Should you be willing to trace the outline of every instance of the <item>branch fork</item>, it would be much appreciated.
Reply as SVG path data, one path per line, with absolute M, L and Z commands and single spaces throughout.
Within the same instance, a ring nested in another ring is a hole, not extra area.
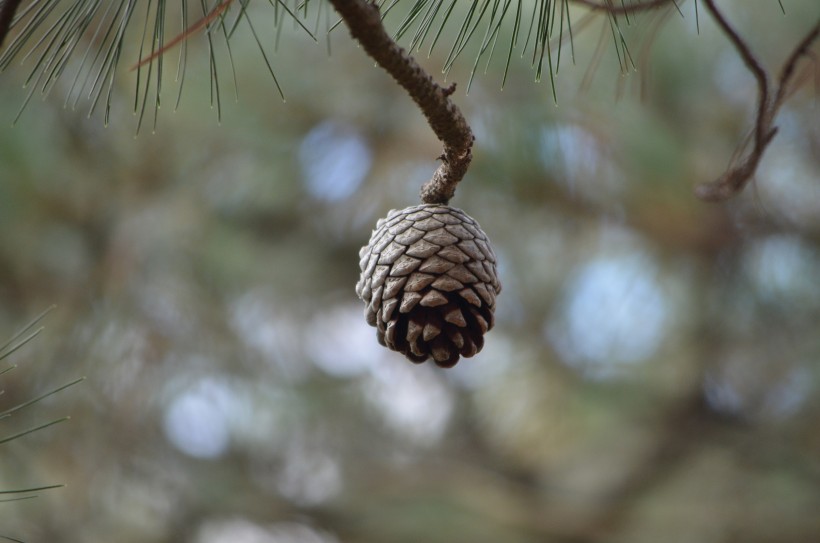
M 778 132 L 773 120 L 790 92 L 790 86 L 796 72 L 796 66 L 803 56 L 809 56 L 809 49 L 820 33 L 820 21 L 819 19 L 786 59 L 775 87 L 770 80 L 769 75 L 752 52 L 748 44 L 730 24 L 713 0 L 702 0 L 720 28 L 732 43 L 748 69 L 756 79 L 758 90 L 758 106 L 752 138 L 752 147 L 741 160 L 736 163 L 715 181 L 699 184 L 695 190 L 695 196 L 706 201 L 723 201 L 739 193 L 754 176 L 763 154 Z

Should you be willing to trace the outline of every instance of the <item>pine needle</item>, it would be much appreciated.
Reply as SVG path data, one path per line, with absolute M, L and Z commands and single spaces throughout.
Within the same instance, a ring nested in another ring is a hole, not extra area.
M 0 499 L 0 503 L 7 502 L 12 502 L 28 500 L 35 499 L 39 496 L 35 495 L 30 495 L 28 496 L 16 496 L 18 497 Z M 0 535 L 0 538 L 4 538 L 9 539 L 5 536 Z M 16 541 L 18 540 L 13 540 Z
M 44 424 L 4 438 L 0 438 L 0 444 L 6 443 L 25 436 L 32 433 L 66 421 L 71 419 L 69 417 L 63 417 L 63 418 L 52 421 Z
M 5 418 L 48 397 L 77 384 L 85 380 L 85 377 L 81 377 L 32 399 L 24 402 L 4 411 L 0 412 L 0 418 Z
M 513 28 L 508 50 L 508 53 L 504 69 L 504 72 L 502 80 L 501 87 L 503 89 L 507 79 L 513 50 L 515 49 L 518 39 L 518 33 L 520 28 L 521 18 L 522 1 L 518 0 Z
M 137 57 L 128 70 L 136 72 L 132 107 L 137 119 L 137 132 L 147 121 L 147 114 L 152 116 L 151 124 L 155 130 L 158 121 L 165 84 L 165 53 L 179 46 L 180 52 L 174 68 L 176 85 L 174 109 L 181 103 L 191 51 L 189 40 L 204 30 L 211 90 L 211 105 L 217 109 L 217 118 L 221 121 L 221 64 L 229 62 L 236 99 L 239 93 L 237 71 L 232 40 L 239 26 L 249 31 L 258 47 L 280 95 L 285 95 L 273 71 L 271 59 L 263 46 L 263 36 L 256 30 L 264 16 L 263 11 L 250 13 L 251 0 L 199 0 L 203 10 L 200 18 L 191 17 L 190 0 L 182 0 L 179 12 L 174 13 L 174 20 L 181 19 L 181 26 L 171 20 L 168 8 L 174 4 L 166 0 L 33 0 L 20 7 L 11 24 L 14 30 L 6 47 L 0 54 L 0 70 L 9 68 L 14 60 L 29 64 L 25 79 L 26 94 L 13 122 L 17 122 L 36 93 L 46 97 L 63 76 L 68 78 L 63 104 L 75 110 L 81 99 L 89 100 L 88 117 L 103 109 L 104 124 L 110 121 L 116 83 L 120 75 L 120 64 L 133 44 Z M 295 10 L 287 0 L 268 0 L 275 18 L 264 27 L 279 30 L 288 19 L 317 44 L 316 31 L 310 29 L 304 20 L 308 12 L 308 1 Z M 317 29 L 320 18 L 329 11 L 323 3 L 315 12 Z M 224 40 L 225 57 L 217 52 Z M 238 4 L 238 10 L 231 9 L 233 4 Z
M 18 343 L 14 345 L 9 347 L 4 352 L 0 352 L 0 360 L 1 360 L 9 356 L 40 334 L 44 328 L 40 327 L 34 331 Z M 7 346 L 3 346 L 0 350 L 1 351 L 5 350 Z
M 257 44 L 264 61 L 279 93 L 280 97 L 284 100 L 285 96 L 272 67 L 262 44 L 253 25 L 251 18 L 248 15 L 246 11 L 244 15 L 251 32 Z
M 10 354 L 35 337 L 42 331 L 42 327 L 38 329 L 31 334 L 12 348 L 9 346 L 16 341 L 22 336 L 27 333 L 48 315 L 51 311 L 55 309 L 57 305 L 52 305 L 38 315 L 28 323 L 20 330 L 16 333 L 4 344 L 0 346 L 0 360 L 6 357 Z
M 21 489 L 7 490 L 0 490 L 0 495 L 15 494 L 28 493 L 65 487 L 65 484 L 59 484 L 55 485 L 50 485 L 38 487 L 25 488 Z

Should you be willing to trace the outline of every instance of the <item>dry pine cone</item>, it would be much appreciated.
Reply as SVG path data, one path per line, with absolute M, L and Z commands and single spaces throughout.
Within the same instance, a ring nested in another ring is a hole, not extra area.
M 356 286 L 357 295 L 367 304 L 365 315 L 368 323 L 376 328 L 379 343 L 403 354 L 413 362 L 420 363 L 431 357 L 440 367 L 453 367 L 461 356 L 471 357 L 483 348 L 483 334 L 493 327 L 496 296 L 501 289 L 496 270 L 496 259 L 487 237 L 476 222 L 461 210 L 438 204 L 424 204 L 399 210 L 391 210 L 386 218 L 379 220 L 369 242 L 360 252 L 361 277 Z

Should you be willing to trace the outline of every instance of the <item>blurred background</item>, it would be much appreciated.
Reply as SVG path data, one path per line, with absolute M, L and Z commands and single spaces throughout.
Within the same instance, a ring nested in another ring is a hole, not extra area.
M 19 57 L 0 77 L 0 338 L 8 337 L 52 303 L 42 335 L 5 361 L 20 367 L 0 377 L 2 409 L 83 375 L 87 380 L 1 422 L 3 436 L 67 414 L 72 421 L 2 445 L 0 489 L 64 483 L 32 500 L 0 504 L 0 534 L 33 542 L 339 543 L 344 542 L 820 542 L 820 74 L 815 63 L 807 83 L 789 99 L 775 123 L 780 129 L 751 185 L 739 196 L 720 206 L 695 200 L 692 187 L 721 175 L 751 127 L 757 91 L 752 77 L 703 9 L 683 1 L 680 12 L 633 17 L 621 27 L 637 70 L 626 70 L 606 16 L 574 28 L 574 62 L 563 47 L 554 96 L 547 75 L 536 84 L 528 55 L 515 51 L 502 91 L 506 48 L 466 86 L 481 39 L 471 42 L 446 78 L 460 85 L 455 97 L 477 135 L 473 165 L 452 203 L 480 221 L 499 255 L 503 289 L 484 351 L 449 371 L 411 363 L 378 345 L 353 289 L 358 276 L 358 251 L 387 210 L 418 204 L 418 189 L 434 170 L 441 147 L 412 103 L 338 26 L 325 41 L 326 25 L 336 20 L 326 5 L 317 25 L 317 44 L 291 22 L 270 33 L 271 5 L 252 6 L 253 22 L 287 100 L 282 102 L 251 32 L 241 25 L 231 42 L 237 92 L 220 43 L 221 119 L 211 101 L 207 41 L 202 31 L 191 37 L 182 99 L 175 109 L 177 51 L 170 51 L 155 128 L 150 104 L 140 130 L 133 108 L 140 25 L 119 69 L 107 128 L 100 107 L 89 117 L 87 99 L 64 105 L 72 78 L 59 79 L 46 98 L 37 91 L 13 127 L 30 89 L 22 87 L 34 63 Z M 819 15 L 817 0 L 755 2 L 718 2 L 773 74 Z M 431 55 L 423 47 L 418 57 L 438 79 L 459 25 L 451 23 Z M 397 29 L 402 16 L 389 14 L 387 27 Z

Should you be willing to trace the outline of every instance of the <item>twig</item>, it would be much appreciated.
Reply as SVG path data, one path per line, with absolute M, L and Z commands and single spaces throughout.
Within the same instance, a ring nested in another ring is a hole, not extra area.
M 748 69 L 756 79 L 758 90 L 758 103 L 752 148 L 741 161 L 729 169 L 715 181 L 699 184 L 694 191 L 698 198 L 709 201 L 721 201 L 727 199 L 742 190 L 755 173 L 764 152 L 778 131 L 773 122 L 787 94 L 787 88 L 795 72 L 796 66 L 801 57 L 805 55 L 820 33 L 820 19 L 791 53 L 784 64 L 778 83 L 778 87 L 773 99 L 770 80 L 766 71 L 752 52 L 748 44 L 731 25 L 715 4 L 714 0 L 703 0 L 707 9 L 723 32 L 732 43 Z
M 755 132 L 755 150 L 766 137 L 765 130 L 770 121 L 767 117 L 769 106 L 769 83 L 767 74 L 744 40 L 728 22 L 712 0 L 703 0 L 706 6 L 722 30 L 727 36 L 738 52 L 747 68 L 755 77 L 758 87 L 758 111 Z
M 441 156 L 442 163 L 421 189 L 421 198 L 424 203 L 448 203 L 453 196 L 458 183 L 466 173 L 472 158 L 471 152 L 474 136 L 466 120 L 459 109 L 449 98 L 455 89 L 452 85 L 446 88 L 441 86 L 402 48 L 397 45 L 384 29 L 378 7 L 367 0 L 330 0 L 347 25 L 353 38 L 360 43 L 366 52 L 406 90 L 419 107 L 436 135 L 444 145 L 444 152 Z
M 22 0 L 5 0 L 0 7 L 0 50 L 9 31 L 16 12 Z

